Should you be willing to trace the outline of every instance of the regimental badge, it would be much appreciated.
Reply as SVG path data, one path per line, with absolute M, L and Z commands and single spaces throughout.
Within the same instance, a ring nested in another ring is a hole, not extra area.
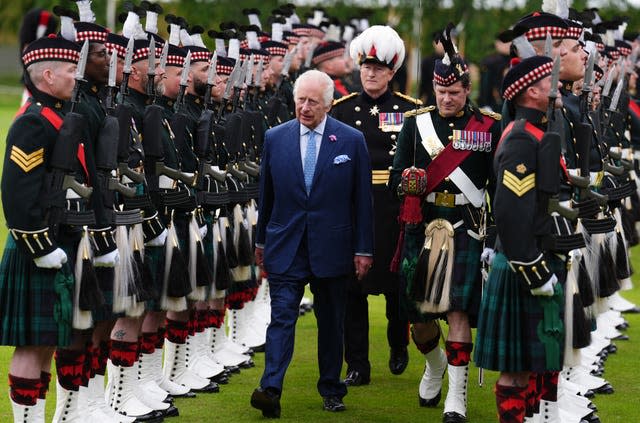
M 403 124 L 404 118 L 404 113 L 386 113 L 380 112 L 378 116 L 379 116 L 379 129 L 383 132 L 400 132 Z
M 459 150 L 466 150 L 482 152 L 491 152 L 492 146 L 492 134 L 489 132 L 484 132 L 460 130 L 452 130 L 452 148 Z
M 516 166 L 516 172 L 522 174 L 526 173 L 527 169 L 527 167 L 522 163 Z
M 370 108 L 369 113 L 371 116 L 375 116 L 378 115 L 379 111 L 379 109 L 377 105 L 374 105 L 374 106 Z

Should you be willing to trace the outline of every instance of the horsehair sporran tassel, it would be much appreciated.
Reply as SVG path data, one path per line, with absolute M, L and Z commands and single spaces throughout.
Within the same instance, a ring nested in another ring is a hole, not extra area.
M 189 277 L 189 282 L 191 286 L 191 291 L 188 296 L 188 299 L 195 301 L 205 301 L 206 289 L 202 286 L 198 286 L 198 282 L 197 278 L 198 274 L 198 250 L 201 249 L 200 236 L 200 230 L 194 213 L 191 218 L 189 224 L 189 233 L 188 237 L 189 247 L 188 273 Z
M 431 238 L 431 245 L 428 263 L 429 269 L 427 278 L 428 282 L 425 295 L 425 299 L 420 306 L 421 312 L 438 313 L 447 311 L 449 307 L 451 284 L 454 260 L 454 229 L 451 223 L 444 219 L 435 219 L 426 226 L 425 233 L 426 237 Z
M 135 224 L 130 230 L 128 240 L 130 261 L 132 272 L 132 276 L 129 280 L 128 285 L 128 292 L 132 299 L 132 306 L 126 310 L 126 315 L 130 317 L 141 317 L 144 313 L 144 304 L 145 296 L 142 278 L 143 277 L 142 258 L 140 255 L 144 253 L 142 249 L 144 244 L 144 238 L 142 224 Z M 139 255 L 137 261 L 135 255 Z
M 89 287 L 83 287 L 83 283 L 86 284 L 93 283 L 97 288 L 97 280 L 91 263 L 92 257 L 92 252 L 90 246 L 88 232 L 87 228 L 85 227 L 79 244 L 77 249 L 77 253 L 74 272 L 75 282 L 74 297 L 73 320 L 73 329 L 83 330 L 89 328 L 93 325 L 91 309 L 92 305 L 81 299 L 83 294 L 87 295 L 86 291 Z M 92 277 L 93 281 L 88 280 Z
M 172 273 L 172 267 L 174 267 L 174 252 L 176 255 L 180 254 L 179 247 L 175 227 L 172 220 L 168 226 L 167 224 L 167 237 L 165 251 L 165 270 L 163 280 L 163 292 L 161 298 L 161 306 L 164 310 L 173 311 L 183 311 L 187 309 L 187 301 L 185 296 L 171 296 L 173 289 L 169 286 L 176 282 L 171 280 L 175 271 L 174 269 Z M 185 275 L 183 273 L 182 277 L 189 283 Z M 182 272 L 186 271 L 186 268 L 182 270 Z
M 116 226 L 115 237 L 119 255 L 119 260 L 115 267 L 114 286 L 114 292 L 113 313 L 124 313 L 134 305 L 132 294 L 129 291 L 129 281 L 134 277 L 133 272 L 132 254 L 129 245 L 128 232 L 127 227 L 123 225 Z

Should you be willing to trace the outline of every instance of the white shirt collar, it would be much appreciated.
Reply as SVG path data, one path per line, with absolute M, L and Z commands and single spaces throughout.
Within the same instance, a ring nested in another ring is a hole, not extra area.
M 320 135 L 321 138 L 323 135 L 327 119 L 326 113 L 322 121 L 313 129 L 316 134 Z M 309 131 L 310 133 L 311 129 L 302 124 L 300 124 L 300 135 L 306 135 Z

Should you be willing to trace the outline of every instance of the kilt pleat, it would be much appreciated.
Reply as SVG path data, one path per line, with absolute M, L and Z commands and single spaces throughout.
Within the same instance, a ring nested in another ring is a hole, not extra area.
M 0 264 L 0 345 L 23 346 L 67 346 L 71 340 L 71 320 L 65 323 L 56 321 L 56 311 L 60 311 L 60 297 L 56 290 L 56 277 L 59 272 L 66 272 L 67 277 L 73 280 L 72 272 L 74 255 L 70 249 L 65 249 L 69 261 L 61 270 L 37 268 L 32 259 L 18 250 L 13 238 L 9 235 Z M 67 288 L 66 301 L 73 301 L 73 282 Z M 66 309 L 74 304 L 64 304 Z
M 547 365 L 544 345 L 539 336 L 544 314 L 539 298 L 532 295 L 509 266 L 505 255 L 499 252 L 495 258 L 487 281 L 485 285 L 480 308 L 474 352 L 474 359 L 478 367 L 503 372 L 541 372 L 547 370 L 560 370 Z M 557 284 L 554 299 L 564 305 L 561 286 Z M 558 278 L 563 277 L 559 271 Z

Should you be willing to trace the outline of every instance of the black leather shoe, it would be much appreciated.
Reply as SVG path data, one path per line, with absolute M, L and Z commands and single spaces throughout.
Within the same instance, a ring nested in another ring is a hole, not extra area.
M 640 313 L 640 307 L 636 306 L 635 306 L 631 308 L 626 310 L 621 311 L 621 313 L 626 314 L 636 314 Z
M 193 392 L 198 393 L 218 393 L 219 391 L 219 387 L 217 383 L 210 381 L 209 384 L 202 388 L 198 389 L 192 389 Z
M 261 388 L 256 388 L 251 397 L 251 406 L 262 411 L 262 415 L 267 418 L 280 418 L 281 411 L 280 402 L 280 393 L 273 388 L 269 388 L 265 389 Z
M 418 394 L 419 401 L 419 405 L 422 407 L 436 407 L 438 404 L 441 398 L 441 390 L 439 390 L 437 394 L 434 398 L 429 399 L 423 398 L 419 395 Z
M 346 408 L 341 398 L 334 396 L 330 396 L 326 397 L 323 397 L 323 410 L 333 412 L 338 412 L 345 411 Z
M 458 413 L 454 412 L 447 412 L 443 414 L 443 423 L 463 423 L 467 422 L 467 421 L 466 417 Z
M 409 358 L 407 348 L 391 348 L 389 363 L 389 368 L 392 374 L 397 375 L 402 374 L 407 367 Z
M 348 372 L 344 382 L 348 386 L 355 386 L 368 385 L 370 382 L 370 377 L 363 374 L 354 370 Z

